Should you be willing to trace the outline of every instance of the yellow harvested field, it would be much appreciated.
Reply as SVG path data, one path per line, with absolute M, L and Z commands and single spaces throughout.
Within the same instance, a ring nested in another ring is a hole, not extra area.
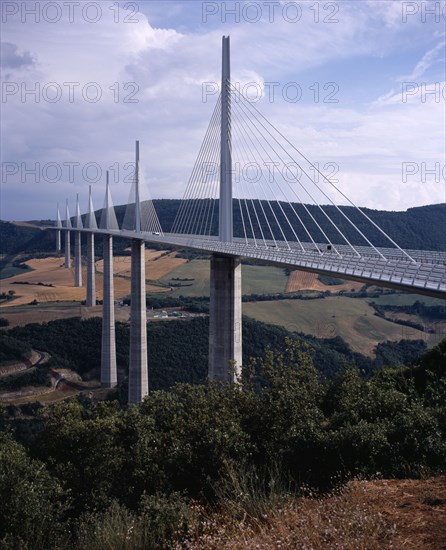
M 63 265 L 63 258 L 48 257 L 41 259 L 32 259 L 25 263 L 35 271 L 23 273 L 10 278 L 0 280 L 0 292 L 5 293 L 13 290 L 17 297 L 0 305 L 3 308 L 28 304 L 34 300 L 39 302 L 72 301 L 81 301 L 86 299 L 86 287 L 74 288 L 74 268 L 65 269 Z M 175 253 L 160 258 L 163 252 L 146 250 L 146 279 L 155 280 L 171 271 L 186 261 L 175 257 Z M 115 277 L 114 282 L 115 298 L 122 298 L 130 293 L 130 257 L 116 257 L 114 264 Z M 102 260 L 96 263 L 96 296 L 98 300 L 102 300 L 102 291 L 103 283 L 102 270 Z M 169 289 L 147 283 L 146 288 L 147 292 L 165 292 Z M 83 281 L 85 286 L 86 277 L 86 266 L 83 266 Z
M 32 259 L 25 263 L 35 271 L 20 274 L 0 281 L 0 291 L 5 292 L 14 291 L 17 296 L 16 299 L 1 304 L 2 307 L 14 306 L 27 304 L 34 300 L 41 302 L 45 302 L 61 300 L 81 300 L 85 299 L 85 289 L 73 287 L 74 283 L 74 271 L 63 268 L 63 258 L 45 258 L 43 259 Z M 42 283 L 46 285 L 52 284 L 52 287 L 39 285 L 38 283 Z M 16 284 L 18 283 L 31 283 L 29 284 Z
M 353 289 L 358 292 L 364 284 L 358 282 L 348 281 L 340 285 L 326 285 L 319 280 L 317 274 L 298 270 L 294 270 L 289 274 L 286 290 L 287 293 L 292 292 L 296 292 L 304 290 L 326 291 L 328 290 L 334 293 L 338 292 L 342 290 L 350 291 Z
M 45 323 L 56 320 L 78 317 L 82 319 L 86 319 L 94 317 L 102 317 L 102 306 L 98 305 L 90 308 L 75 302 L 56 304 L 52 303 L 29 306 L 10 307 L 2 310 L 1 315 L 9 321 L 11 328 L 18 326 L 23 326 L 30 323 Z M 128 322 L 130 314 L 130 307 L 115 305 L 115 321 Z
M 166 256 L 164 251 L 145 250 L 146 267 L 146 280 L 158 280 L 167 275 L 177 267 L 187 262 L 187 259 L 176 258 L 176 252 L 170 253 Z M 118 256 L 114 258 L 114 274 L 126 277 L 130 277 L 131 265 L 131 256 Z M 103 273 L 103 261 L 101 260 L 96 263 L 96 268 L 99 273 Z
M 34 306 L 22 306 L 18 308 L 10 307 L 2 309 L 1 314 L 4 317 L 9 321 L 11 328 L 18 326 L 23 326 L 30 323 L 46 323 L 54 320 L 63 319 L 67 319 L 73 317 L 83 317 L 82 313 L 86 308 L 73 302 L 72 304 L 56 305 L 52 307 L 43 307 L 38 304 Z

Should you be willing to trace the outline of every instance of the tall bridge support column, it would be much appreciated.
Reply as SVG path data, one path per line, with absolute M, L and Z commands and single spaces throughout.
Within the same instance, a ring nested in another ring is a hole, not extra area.
M 86 307 L 92 307 L 96 305 L 96 295 L 95 272 L 95 267 L 94 234 L 88 232 L 87 237 L 87 277 L 86 300 Z
M 78 230 L 75 234 L 75 287 L 82 287 L 82 266 L 81 235 Z
M 138 239 L 133 239 L 131 253 L 131 292 L 130 337 L 129 373 L 128 402 L 130 405 L 140 403 L 148 393 L 148 377 L 147 344 L 146 302 L 145 261 L 145 246 L 144 242 Z
M 113 387 L 117 385 L 116 350 L 115 335 L 114 291 L 113 274 L 113 241 L 110 235 L 104 235 L 103 274 L 103 306 L 102 329 L 101 368 L 101 385 L 104 387 Z
M 241 295 L 241 262 L 239 258 L 227 257 L 214 254 L 211 259 L 210 286 L 210 312 L 209 357 L 208 374 L 209 380 L 227 383 L 235 383 L 240 380 L 242 361 L 242 324 L 241 314 L 242 310 Z
M 71 268 L 71 259 L 70 238 L 70 231 L 65 231 L 65 260 L 64 267 L 68 269 Z
M 61 254 L 61 232 L 62 231 L 58 230 L 56 232 L 56 254 L 59 255 Z

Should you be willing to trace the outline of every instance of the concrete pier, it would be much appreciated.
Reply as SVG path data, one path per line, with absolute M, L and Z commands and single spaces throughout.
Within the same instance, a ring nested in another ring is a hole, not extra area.
M 61 232 L 62 231 L 58 230 L 56 232 L 56 254 L 59 255 L 61 254 Z
M 82 287 L 82 262 L 81 239 L 81 235 L 79 231 L 76 231 L 75 236 L 75 282 L 74 287 Z
M 87 277 L 86 300 L 86 307 L 92 307 L 96 305 L 95 261 L 94 240 L 94 234 L 88 232 L 87 239 Z
M 210 302 L 209 363 L 208 376 L 211 381 L 217 381 L 227 383 L 236 383 L 240 378 L 241 374 L 242 360 L 241 277 L 241 262 L 239 258 L 227 257 L 214 254 L 211 259 L 210 285 Z
M 113 270 L 113 241 L 110 235 L 104 235 L 103 282 L 103 307 L 102 330 L 101 369 L 101 385 L 104 387 L 114 387 L 117 383 L 115 328 L 114 297 Z
M 64 267 L 68 269 L 71 268 L 71 259 L 70 238 L 70 231 L 65 231 L 65 260 Z
M 58 230 L 56 232 L 56 254 L 60 256 L 62 248 L 61 245 L 61 232 L 62 231 Z M 60 214 L 59 203 L 57 203 L 56 224 L 56 228 L 61 228 L 62 227 L 62 223 Z
M 131 253 L 131 299 L 130 332 L 129 376 L 128 397 L 128 404 L 139 404 L 148 393 L 148 376 L 147 343 L 146 302 L 145 277 L 145 247 L 144 242 L 138 239 L 133 239 Z

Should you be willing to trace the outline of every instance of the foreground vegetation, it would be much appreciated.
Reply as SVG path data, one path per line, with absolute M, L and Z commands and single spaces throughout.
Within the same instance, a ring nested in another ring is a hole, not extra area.
M 176 544 L 207 548 L 206 544 L 221 527 L 215 518 L 226 517 L 226 529 L 244 522 L 258 532 L 272 509 L 291 515 L 301 494 L 322 495 L 355 476 L 418 477 L 443 471 L 446 460 L 446 341 L 423 355 L 415 367 L 380 370 L 366 381 L 354 366 L 339 373 L 333 381 L 322 380 L 312 361 L 310 351 L 304 343 L 288 339 L 274 351 L 268 350 L 261 359 L 250 361 L 242 387 L 231 388 L 212 384 L 191 385 L 181 383 L 168 390 L 153 391 L 141 405 L 122 409 L 116 401 L 95 403 L 85 397 L 38 410 L 35 416 L 10 416 L 10 409 L 3 409 L 0 456 L 0 540 L 3 548 L 149 548 L 161 548 Z M 335 527 L 343 525 L 342 537 L 359 537 L 359 543 L 372 533 L 384 544 L 390 536 L 378 518 L 367 520 L 367 511 L 351 509 L 343 518 L 341 504 L 327 502 L 323 517 L 332 514 Z M 310 523 L 306 533 L 319 529 Z

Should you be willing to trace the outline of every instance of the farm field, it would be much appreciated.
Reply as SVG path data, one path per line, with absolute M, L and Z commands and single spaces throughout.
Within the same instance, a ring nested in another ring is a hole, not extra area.
M 376 316 L 372 307 L 368 304 L 366 299 L 360 299 L 335 296 L 323 299 L 311 300 L 287 300 L 243 303 L 243 314 L 263 322 L 282 326 L 291 331 L 298 331 L 318 337 L 325 338 L 331 338 L 339 335 L 350 345 L 353 350 L 371 356 L 377 343 L 388 340 L 397 341 L 404 339 L 424 339 L 428 345 L 435 345 L 443 335 L 429 334 L 413 328 L 399 325 Z
M 264 266 L 242 265 L 242 294 L 285 293 L 287 278 L 284 269 L 272 266 Z
M 446 331 L 446 320 L 434 323 L 428 323 L 416 315 L 387 312 L 388 319 L 402 319 L 423 324 L 438 334 L 430 334 L 377 317 L 369 303 L 373 300 L 379 304 L 408 305 L 418 300 L 430 305 L 446 305 L 444 301 L 414 294 L 390 294 L 374 298 L 353 298 L 333 296 L 318 300 L 283 300 L 243 304 L 243 313 L 261 321 L 283 326 L 288 329 L 327 338 L 339 335 L 345 339 L 354 350 L 371 355 L 377 343 L 386 340 L 415 339 L 422 338 L 430 345 L 435 344 Z M 14 291 L 17 297 L 0 305 L 0 316 L 6 317 L 12 326 L 35 322 L 44 322 L 76 316 L 83 318 L 102 315 L 102 307 L 87 308 L 79 303 L 85 299 L 85 288 L 73 288 L 74 270 L 63 268 L 63 258 L 48 257 L 43 259 L 34 259 L 26 262 L 32 270 L 0 281 L 0 292 Z M 209 260 L 187 260 L 176 257 L 176 252 L 167 253 L 147 249 L 146 254 L 146 277 L 149 282 L 146 286 L 147 293 L 165 292 L 172 296 L 209 296 Z M 362 286 L 358 283 L 348 282 L 344 285 L 326 286 L 315 275 L 294 270 L 288 278 L 282 268 L 270 266 L 242 265 L 242 294 L 283 293 L 290 290 L 337 291 Z M 130 294 L 130 256 L 117 256 L 114 261 L 115 279 L 115 298 L 119 299 Z M 96 266 L 97 299 L 102 300 L 102 261 L 97 261 Z M 116 306 L 115 311 L 116 321 L 128 321 L 129 308 Z M 179 281 L 173 279 L 193 279 L 188 281 Z M 86 273 L 84 268 L 83 275 L 85 283 Z M 13 284 L 26 282 L 32 284 Z
M 303 290 L 309 290 L 324 291 L 329 290 L 334 293 L 342 290 L 358 292 L 362 288 L 363 283 L 348 281 L 339 285 L 326 285 L 319 280 L 317 274 L 297 270 L 293 270 L 289 275 L 286 287 L 286 293 L 297 292 Z
M 210 265 L 209 260 L 192 260 L 176 268 L 168 275 L 161 277 L 160 282 L 167 285 L 174 284 L 188 285 L 189 286 L 172 287 L 171 295 L 176 296 L 182 295 L 185 296 L 209 296 L 209 281 Z M 188 281 L 174 281 L 173 278 L 186 279 L 195 279 Z
M 62 300 L 77 300 L 82 301 L 85 297 L 85 289 L 79 288 L 74 288 L 74 269 L 64 269 L 62 258 L 47 257 L 47 258 L 30 260 L 25 264 L 34 270 L 6 279 L 2 279 L 0 283 L 0 290 L 7 293 L 13 291 L 16 295 L 16 299 L 1 304 L 1 308 L 7 308 L 11 306 L 23 305 L 35 300 L 39 302 L 44 302 Z M 54 285 L 52 286 L 42 286 L 44 285 Z
M 69 302 L 60 302 L 56 303 L 52 302 L 31 305 L 13 306 L 0 310 L 0 316 L 7 319 L 10 323 L 10 327 L 21 326 L 31 323 L 43 323 L 60 319 L 66 319 L 74 317 L 79 317 L 83 319 L 94 317 L 102 317 L 102 306 L 99 305 L 91 308 L 88 308 L 74 301 Z M 130 313 L 130 307 L 115 306 L 115 320 L 124 322 L 128 321 Z
M 400 294 L 388 294 L 384 295 L 374 298 L 367 299 L 368 302 L 372 301 L 379 305 L 397 305 L 395 306 L 411 305 L 418 301 L 422 302 L 428 306 L 444 306 L 446 311 L 446 300 L 441 299 L 428 296 L 421 295 L 409 293 L 402 293 Z
M 176 268 L 186 263 L 186 259 L 176 258 L 176 252 L 169 253 L 167 256 L 165 251 L 158 251 L 147 249 L 145 250 L 146 268 L 146 279 L 154 281 L 158 280 L 167 275 Z M 116 256 L 114 259 L 114 271 L 115 275 L 120 275 L 126 277 L 130 277 L 131 271 L 131 256 Z M 103 261 L 99 260 L 96 264 L 97 273 L 103 273 Z
M 172 295 L 195 296 L 209 296 L 209 288 L 210 266 L 209 260 L 193 260 L 174 269 L 169 275 L 161 278 L 161 282 L 168 285 L 172 283 L 184 285 L 180 287 L 173 287 Z M 287 277 L 283 269 L 271 266 L 264 266 L 242 265 L 242 294 L 284 293 L 287 282 Z M 172 278 L 187 279 L 195 279 L 190 281 L 173 281 Z
M 81 301 L 85 299 L 85 287 L 79 288 L 74 288 L 74 268 L 68 269 L 63 268 L 63 258 L 48 257 L 41 259 L 32 259 L 25 263 L 34 271 L 22 272 L 16 276 L 0 280 L 0 293 L 14 291 L 17 297 L 0 305 L 2 309 L 28 304 L 34 300 L 40 303 L 63 301 Z M 170 255 L 160 258 L 159 257 L 163 252 L 146 250 L 146 265 L 147 275 L 153 272 L 155 280 L 160 272 L 164 275 L 185 261 L 174 257 Z M 130 281 L 129 277 L 130 257 L 124 256 L 118 256 L 114 259 L 115 274 L 119 276 L 114 277 L 115 298 L 122 298 L 130 293 Z M 102 292 L 103 280 L 101 272 L 103 268 L 101 260 L 96 263 L 96 295 L 98 300 L 102 300 Z M 147 292 L 165 292 L 167 289 L 155 284 L 146 284 Z M 86 267 L 83 266 L 83 281 L 86 281 Z
M 12 255 L 0 254 L 0 262 L 2 262 L 2 266 L 0 270 L 0 280 L 27 272 L 31 271 L 31 268 L 28 267 L 25 269 L 20 268 L 13 265 L 14 261 L 19 258 L 19 255 Z

